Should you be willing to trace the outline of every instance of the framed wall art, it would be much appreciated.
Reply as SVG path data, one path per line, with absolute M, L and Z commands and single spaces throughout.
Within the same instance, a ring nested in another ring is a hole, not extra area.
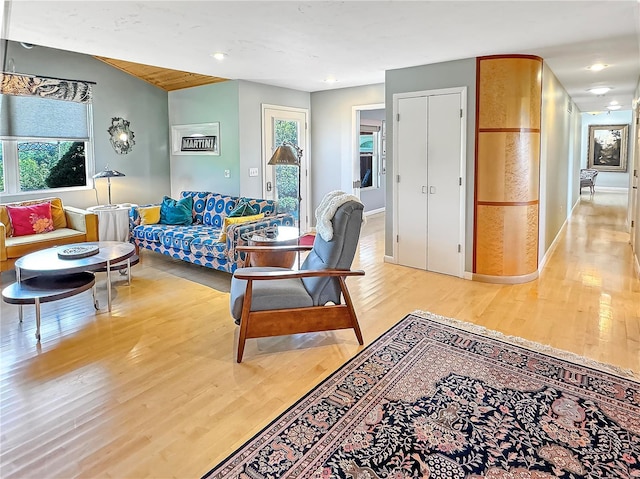
M 191 124 L 181 125 L 174 125 L 171 127 L 172 137 L 172 155 L 220 155 L 220 125 L 218 121 L 214 123 Z
M 614 172 L 625 172 L 627 169 L 627 142 L 628 130 L 629 124 L 623 125 L 589 125 L 588 168 L 601 171 Z

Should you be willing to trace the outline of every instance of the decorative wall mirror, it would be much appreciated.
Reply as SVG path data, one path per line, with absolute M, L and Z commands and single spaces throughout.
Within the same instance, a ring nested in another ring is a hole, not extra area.
M 114 117 L 111 125 L 107 130 L 110 135 L 110 141 L 117 154 L 128 154 L 132 149 L 133 145 L 135 145 L 134 137 L 134 133 L 130 128 L 130 122 L 122 118 Z

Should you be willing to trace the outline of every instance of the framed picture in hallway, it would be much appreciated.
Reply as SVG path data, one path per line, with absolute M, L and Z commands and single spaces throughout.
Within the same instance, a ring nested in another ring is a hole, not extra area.
M 628 130 L 629 125 L 589 125 L 588 168 L 596 169 L 600 171 L 615 172 L 625 172 L 627 169 L 627 142 Z

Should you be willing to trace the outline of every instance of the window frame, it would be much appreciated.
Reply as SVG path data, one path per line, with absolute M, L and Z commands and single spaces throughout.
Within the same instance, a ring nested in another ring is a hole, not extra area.
M 81 191 L 82 190 L 94 189 L 94 182 L 93 175 L 95 171 L 94 139 L 93 124 L 93 115 L 92 104 L 87 104 L 87 124 L 89 137 L 85 142 L 85 163 L 86 185 L 82 186 L 77 186 L 53 188 L 48 188 L 36 190 L 21 190 L 20 186 L 18 152 L 18 142 L 80 141 L 78 139 L 58 138 L 23 138 L 1 139 L 2 149 L 2 157 L 4 177 L 4 190 L 0 192 L 1 195 L 22 196 L 37 194 L 47 194 L 55 192 Z

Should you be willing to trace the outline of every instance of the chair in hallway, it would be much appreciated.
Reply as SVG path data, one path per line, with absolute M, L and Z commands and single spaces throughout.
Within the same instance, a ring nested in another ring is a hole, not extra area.
M 230 299 L 231 314 L 240 328 L 237 350 L 237 361 L 241 363 L 246 339 L 353 328 L 360 345 L 364 343 L 353 305 L 345 281 L 347 277 L 364 275 L 364 271 L 350 269 L 358 245 L 363 215 L 363 206 L 355 197 L 339 192 L 332 192 L 341 194 L 321 203 L 315 216 L 325 214 L 327 231 L 323 230 L 318 222 L 318 232 L 312 246 L 295 245 L 291 246 L 247 246 L 237 247 L 248 253 L 276 249 L 280 251 L 310 251 L 299 270 L 270 267 L 256 267 L 240 268 L 235 271 L 231 282 Z
M 598 170 L 592 169 L 580 169 L 580 190 L 585 187 L 589 187 L 591 196 L 595 193 L 595 181 L 598 174 Z

